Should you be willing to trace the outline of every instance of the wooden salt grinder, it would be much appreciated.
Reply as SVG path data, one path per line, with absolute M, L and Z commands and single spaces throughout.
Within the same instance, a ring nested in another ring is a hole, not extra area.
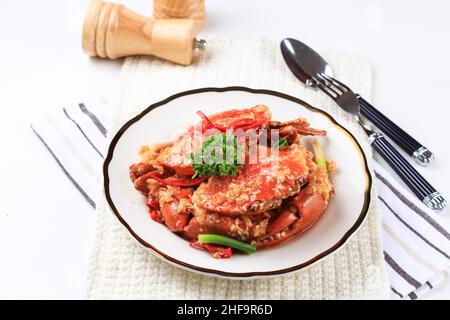
M 157 20 L 137 14 L 121 4 L 107 3 L 101 0 L 92 0 L 88 8 L 83 27 L 82 44 L 84 51 L 91 56 L 96 56 L 113 59 L 125 56 L 136 55 L 151 55 L 183 65 L 188 65 L 192 62 L 195 48 L 203 49 L 207 41 L 195 39 L 196 28 L 194 20 L 184 19 L 171 19 Z

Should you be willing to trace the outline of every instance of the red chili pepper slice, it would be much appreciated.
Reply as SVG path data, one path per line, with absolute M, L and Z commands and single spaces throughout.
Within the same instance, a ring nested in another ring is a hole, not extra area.
M 159 177 L 154 173 L 149 173 L 148 176 L 150 178 L 167 185 L 182 187 L 192 187 L 200 185 L 203 181 L 207 180 L 210 177 L 200 177 L 192 179 L 184 178 L 164 179 Z
M 155 221 L 156 222 L 163 224 L 164 222 L 161 216 L 159 215 L 158 214 L 156 210 L 150 210 L 150 215 L 151 219 Z
M 228 127 L 224 127 L 213 123 L 202 111 L 197 111 L 196 113 L 205 121 L 207 122 L 209 126 L 214 128 L 222 132 L 226 132 L 229 129 L 237 130 L 238 129 L 246 130 L 260 127 L 263 123 L 263 121 L 257 121 L 253 119 L 246 118 L 242 119 L 238 119 L 234 120 L 230 123 Z
M 264 121 L 254 121 L 254 122 L 245 126 L 239 127 L 238 129 L 245 131 L 251 129 L 256 129 L 260 127 L 264 124 Z
M 146 204 L 149 208 L 153 208 L 155 210 L 160 210 L 159 202 L 155 199 L 151 197 L 149 197 L 146 202 Z
M 190 242 L 189 245 L 194 248 L 207 250 L 214 258 L 229 258 L 233 255 L 232 250 L 230 247 L 223 247 L 215 245 L 205 243 L 201 243 L 197 241 L 193 241 L 195 242 Z
M 158 213 L 157 211 L 160 209 L 159 202 L 155 199 L 151 197 L 149 197 L 146 202 L 146 204 L 148 207 L 150 212 L 150 216 L 152 220 L 157 221 L 155 222 L 163 223 L 163 219 L 162 218 Z
M 201 111 L 197 111 L 196 113 L 205 121 L 207 122 L 210 127 L 215 128 L 223 132 L 225 132 L 227 128 L 217 125 L 216 125 Z
M 255 123 L 256 120 L 247 118 L 243 118 L 245 119 L 237 119 L 232 121 L 228 127 L 229 128 L 236 129 L 250 125 Z

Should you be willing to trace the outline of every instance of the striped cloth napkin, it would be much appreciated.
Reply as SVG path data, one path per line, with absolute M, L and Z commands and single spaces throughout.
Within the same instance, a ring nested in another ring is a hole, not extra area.
M 382 245 L 393 298 L 402 299 L 418 299 L 448 278 L 450 270 L 450 233 L 442 226 L 438 215 L 432 212 L 407 190 L 397 183 L 394 177 L 375 162 L 374 167 L 375 175 L 374 179 L 378 190 L 378 200 L 382 223 Z M 91 205 L 94 211 L 97 196 L 101 188 L 101 167 L 106 149 L 106 139 L 109 120 L 106 116 L 106 112 L 100 108 L 92 109 L 83 104 L 78 104 L 48 115 L 36 122 L 31 127 L 38 139 L 49 152 L 69 181 L 80 193 L 83 198 Z

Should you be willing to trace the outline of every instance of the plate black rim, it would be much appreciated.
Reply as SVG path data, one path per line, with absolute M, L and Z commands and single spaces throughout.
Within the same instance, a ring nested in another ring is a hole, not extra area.
M 216 275 L 224 277 L 241 278 L 248 278 L 280 275 L 298 271 L 311 265 L 338 251 L 359 228 L 362 224 L 367 216 L 371 200 L 372 177 L 368 165 L 367 159 L 362 148 L 354 135 L 339 123 L 328 113 L 318 108 L 312 106 L 301 99 L 276 91 L 265 89 L 256 89 L 240 86 L 230 86 L 228 87 L 207 87 L 189 90 L 178 93 L 158 102 L 152 104 L 140 113 L 128 121 L 117 131 L 112 139 L 108 148 L 108 152 L 103 164 L 104 188 L 105 196 L 109 206 L 120 222 L 139 243 L 160 257 L 169 262 L 185 269 L 189 269 L 206 274 Z M 109 186 L 110 182 L 108 170 L 109 166 L 113 157 L 115 147 L 120 139 L 127 129 L 148 113 L 156 108 L 164 105 L 171 101 L 184 96 L 208 92 L 227 92 L 230 91 L 242 91 L 250 93 L 271 95 L 291 101 L 300 105 L 314 112 L 320 113 L 327 117 L 331 122 L 348 136 L 354 144 L 362 159 L 366 180 L 366 186 L 364 194 L 364 203 L 361 212 L 353 225 L 336 244 L 307 261 L 291 267 L 270 271 L 261 271 L 237 273 L 233 272 L 228 272 L 196 266 L 174 258 L 159 250 L 138 236 L 122 216 L 114 204 L 110 192 Z

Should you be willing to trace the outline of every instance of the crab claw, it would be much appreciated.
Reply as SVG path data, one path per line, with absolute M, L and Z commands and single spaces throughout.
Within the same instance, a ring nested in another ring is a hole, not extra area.
M 173 232 L 182 232 L 189 221 L 192 203 L 191 198 L 193 191 L 191 188 L 186 188 L 167 186 L 167 191 L 161 191 L 160 197 L 163 197 L 160 201 L 160 211 L 165 223 L 169 229 Z
M 184 234 L 190 239 L 196 240 L 199 234 L 205 233 L 209 233 L 218 234 L 229 236 L 235 236 L 231 230 L 231 226 L 234 220 L 230 217 L 222 216 L 215 215 L 209 215 L 209 217 L 201 216 L 195 217 L 190 220 L 188 225 L 184 229 Z M 210 219 L 214 216 L 216 216 L 212 219 Z
M 299 219 L 298 210 L 295 206 L 291 205 L 288 209 L 284 211 L 271 223 L 267 229 L 267 234 L 266 232 L 265 238 L 269 238 L 280 232 L 281 232 L 287 228 L 293 223 Z
M 273 246 L 294 236 L 303 232 L 313 225 L 319 218 L 326 208 L 326 202 L 320 194 L 310 193 L 308 189 L 305 189 L 290 201 L 287 209 L 280 214 L 269 226 L 265 235 L 254 242 L 254 245 L 259 248 L 264 248 Z
M 188 225 L 184 229 L 184 235 L 190 239 L 196 240 L 199 234 L 205 233 L 218 234 L 246 241 L 254 238 L 259 237 L 263 234 L 265 234 L 268 221 L 268 217 L 264 214 L 244 217 L 233 217 L 225 215 L 213 213 L 209 213 L 206 215 L 200 215 L 195 217 L 190 220 Z
M 179 232 L 183 230 L 187 223 L 189 219 L 189 214 L 185 212 L 179 212 L 179 200 L 174 200 L 168 203 L 164 203 L 161 207 L 161 213 L 165 223 L 169 229 L 173 232 Z

